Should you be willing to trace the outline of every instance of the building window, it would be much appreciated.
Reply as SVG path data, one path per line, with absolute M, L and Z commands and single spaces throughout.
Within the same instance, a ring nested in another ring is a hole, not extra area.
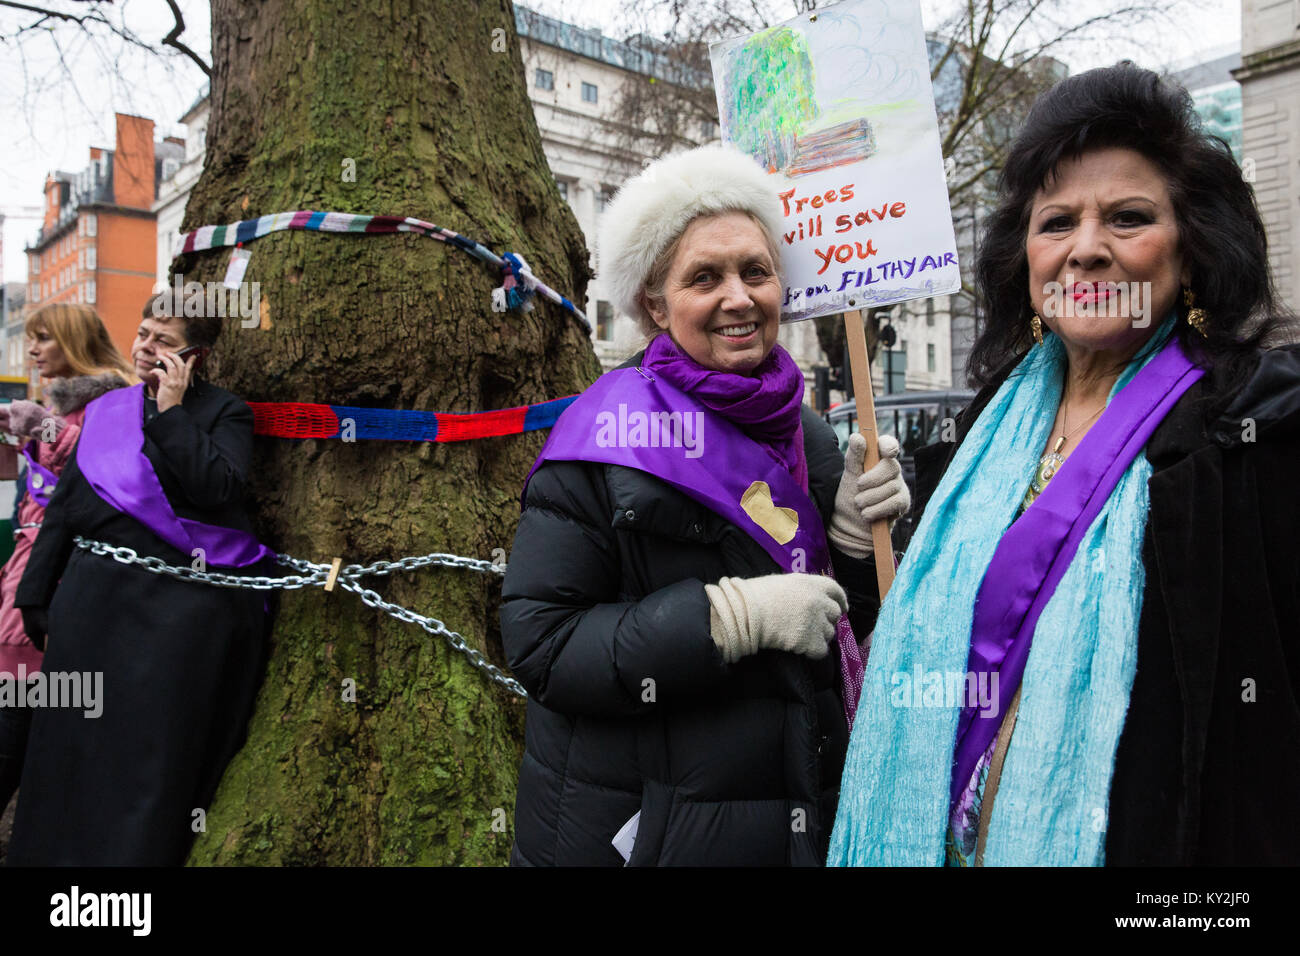
M 40 255 L 32 255 L 29 257 L 30 267 L 30 272 L 34 275 L 39 275 L 40 271 Z
M 616 191 L 614 187 L 606 185 L 602 185 L 598 194 L 598 211 L 603 212 L 608 204 L 613 200 Z
M 583 82 L 581 92 L 583 101 L 590 103 L 597 103 L 598 99 L 598 95 L 597 86 L 589 83 Z
M 93 280 L 89 280 L 86 284 L 86 289 L 85 300 L 87 304 L 96 304 L 96 282 Z
M 84 220 L 79 218 L 78 223 L 78 229 L 77 236 L 84 236 L 84 231 L 85 227 Z
M 596 338 L 603 341 L 609 341 L 612 337 L 613 311 L 611 303 L 604 301 L 597 301 L 597 311 Z
M 94 271 L 97 267 L 97 253 L 96 248 L 92 246 L 85 250 L 85 269 Z
M 927 344 L 927 371 L 931 373 L 936 372 L 936 350 L 934 344 Z
M 567 202 L 569 199 L 569 185 L 567 181 L 561 180 L 556 180 L 556 184 L 561 198 Z
M 93 237 L 97 235 L 97 215 L 93 213 L 90 213 L 85 216 L 86 222 L 86 236 Z
M 926 325 L 932 327 L 934 326 L 935 313 L 934 298 L 926 298 Z
M 895 350 L 885 349 L 883 362 L 886 373 L 886 392 L 891 393 L 898 393 L 904 391 L 906 387 L 907 353 L 903 347 Z
M 554 77 L 552 71 L 537 68 L 535 72 L 535 87 L 542 90 L 551 91 L 554 89 Z
M 701 134 L 703 139 L 709 141 L 718 138 L 719 134 L 719 128 L 717 123 L 711 120 L 705 120 L 701 122 Z
M 78 266 L 81 270 L 85 268 L 85 251 L 80 249 L 78 257 Z

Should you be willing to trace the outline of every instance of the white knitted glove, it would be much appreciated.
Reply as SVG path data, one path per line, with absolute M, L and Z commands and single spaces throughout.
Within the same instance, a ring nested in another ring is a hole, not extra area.
M 900 448 L 896 439 L 887 435 L 878 438 L 879 462 L 864 474 L 862 470 L 867 440 L 860 432 L 850 436 L 845 462 L 845 467 L 836 497 L 834 514 L 828 532 L 828 540 L 844 553 L 859 559 L 867 557 L 873 550 L 871 523 L 880 518 L 895 519 L 909 511 L 911 500 L 898 459 Z
M 704 585 L 711 607 L 710 622 L 711 634 L 725 661 L 731 663 L 764 649 L 782 650 L 819 659 L 827 654 L 828 643 L 834 639 L 838 620 L 847 610 L 847 598 L 838 584 L 830 577 L 816 574 L 789 573 L 750 578 L 723 577 L 716 585 Z

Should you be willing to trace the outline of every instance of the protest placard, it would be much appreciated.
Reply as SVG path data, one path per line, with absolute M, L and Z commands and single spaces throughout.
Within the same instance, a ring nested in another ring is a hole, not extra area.
M 783 321 L 791 321 L 949 293 L 960 288 L 956 245 L 946 185 L 924 32 L 918 0 L 848 0 L 749 35 L 714 43 L 710 50 L 724 138 L 768 168 L 782 205 L 784 230 L 779 238 L 784 266 Z

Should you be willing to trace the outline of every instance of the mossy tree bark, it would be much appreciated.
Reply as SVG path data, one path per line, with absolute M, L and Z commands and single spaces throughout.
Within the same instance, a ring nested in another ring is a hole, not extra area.
M 528 100 L 510 0 L 467 4 L 450 0 L 212 0 L 213 69 L 206 165 L 189 201 L 185 229 L 296 209 L 415 215 L 528 259 L 538 275 L 579 302 L 589 275 L 581 234 L 551 177 Z M 506 861 L 513 830 L 514 787 L 522 740 L 523 704 L 423 629 L 369 610 L 351 593 L 314 590 L 284 594 L 275 624 L 267 672 L 245 745 L 226 772 L 190 861 L 217 864 L 492 864 Z M 447 245 L 415 236 L 347 236 L 294 232 L 257 239 L 246 280 L 259 282 L 265 315 L 256 330 L 229 319 L 209 368 L 212 380 L 251 401 L 303 401 L 450 412 L 503 408 L 572 394 L 600 371 L 588 338 L 572 317 L 543 301 L 528 315 L 492 313 L 489 290 L 500 282 L 482 264 Z M 536 434 L 444 444 L 257 439 L 249 503 L 262 541 L 301 558 L 364 562 L 439 551 L 489 558 L 512 542 L 522 481 L 543 440 Z M 497 580 L 473 572 L 436 568 L 367 582 L 388 599 L 438 618 L 500 664 Z M 186 280 L 221 280 L 230 252 L 214 251 L 177 260 Z M 343 700 L 346 679 L 356 682 L 356 703 Z

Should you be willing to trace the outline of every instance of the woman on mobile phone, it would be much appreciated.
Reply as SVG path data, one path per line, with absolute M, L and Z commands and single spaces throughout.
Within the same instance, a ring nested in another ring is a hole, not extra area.
M 271 554 L 255 540 L 241 502 L 252 451 L 253 413 L 239 398 L 198 378 L 198 367 L 220 332 L 219 318 L 181 316 L 165 291 L 147 305 L 131 354 L 141 385 L 104 396 L 88 405 L 81 437 L 49 506 L 16 598 L 34 642 L 47 632 L 46 672 L 76 674 L 82 682 L 82 707 L 44 707 L 33 718 L 8 862 L 21 865 L 180 865 L 226 765 L 241 744 L 263 670 L 265 607 L 263 594 L 148 572 L 123 551 L 178 567 L 252 575 Z M 127 564 L 91 547 L 91 541 L 114 547 Z
M 24 323 L 30 361 L 47 385 L 48 406 L 22 399 L 0 406 L 0 431 L 17 437 L 23 445 L 21 453 L 27 460 L 26 487 L 18 505 L 13 553 L 0 572 L 0 680 L 29 680 L 41 670 L 42 653 L 28 637 L 14 599 L 44 517 L 45 507 L 80 433 L 85 404 L 108 391 L 124 387 L 133 381 L 129 365 L 113 344 L 103 323 L 92 306 L 76 304 L 50 304 L 35 311 Z M 19 785 L 32 709 L 15 704 L 0 707 L 0 814 Z

